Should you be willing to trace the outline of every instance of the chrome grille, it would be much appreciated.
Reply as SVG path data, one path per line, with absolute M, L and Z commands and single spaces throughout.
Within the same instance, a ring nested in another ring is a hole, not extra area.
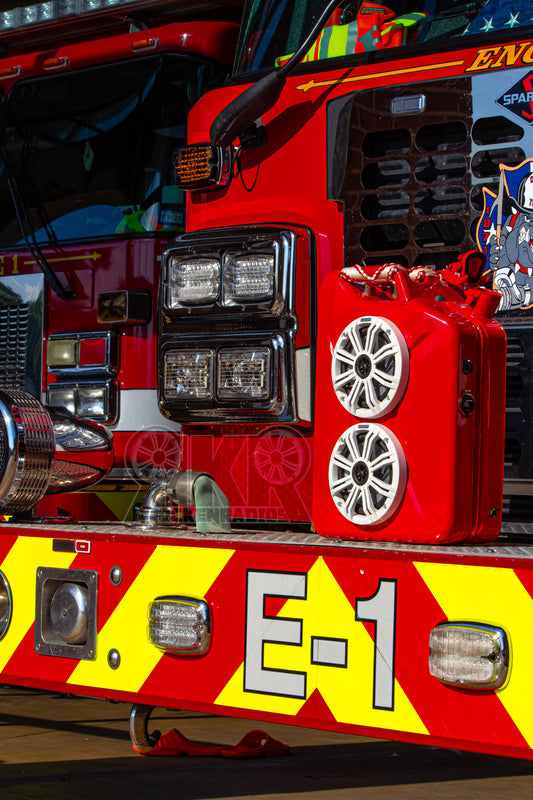
M 0 374 L 2 378 L 2 384 L 4 388 L 12 389 L 23 388 L 26 373 L 27 351 L 28 346 L 29 308 L 28 304 L 24 303 L 19 305 L 6 306 L 0 309 Z

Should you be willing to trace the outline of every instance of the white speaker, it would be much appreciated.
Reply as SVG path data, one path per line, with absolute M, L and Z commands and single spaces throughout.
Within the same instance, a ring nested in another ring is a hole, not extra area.
M 383 318 L 374 316 L 356 318 L 343 330 L 336 343 L 332 358 L 332 375 L 333 385 L 336 395 L 344 407 L 355 416 L 367 419 L 376 419 L 391 411 L 399 402 L 407 385 L 409 369 L 409 354 L 406 342 L 401 332 L 395 325 Z
M 340 437 L 334 446 L 329 465 L 329 487 L 332 498 L 340 513 L 353 524 L 370 526 L 384 521 L 395 512 L 403 498 L 407 481 L 407 465 L 402 448 L 397 438 L 384 426 L 373 423 L 360 423 L 349 428 Z

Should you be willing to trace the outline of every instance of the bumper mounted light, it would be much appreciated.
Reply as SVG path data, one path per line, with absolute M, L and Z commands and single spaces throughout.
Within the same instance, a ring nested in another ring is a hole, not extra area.
M 507 677 L 509 666 L 509 649 L 506 633 L 500 628 L 484 624 L 464 622 L 438 624 L 431 632 L 429 641 L 430 647 L 429 666 L 430 674 L 444 683 L 471 689 L 496 689 L 502 687 Z
M 211 634 L 211 625 L 209 607 L 204 600 L 181 596 L 158 597 L 150 604 L 149 617 L 148 638 L 152 644 L 166 652 L 182 655 L 201 655 L 206 653 L 210 646 Z

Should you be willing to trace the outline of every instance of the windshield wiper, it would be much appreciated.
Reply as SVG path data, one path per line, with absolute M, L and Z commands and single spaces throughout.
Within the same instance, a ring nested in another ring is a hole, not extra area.
M 27 247 L 47 280 L 52 290 L 61 300 L 73 300 L 77 298 L 77 293 L 63 286 L 51 268 L 36 239 L 33 227 L 17 181 L 13 173 L 4 159 L 4 163 L 7 174 L 7 181 L 14 208 L 17 221 L 21 232 Z

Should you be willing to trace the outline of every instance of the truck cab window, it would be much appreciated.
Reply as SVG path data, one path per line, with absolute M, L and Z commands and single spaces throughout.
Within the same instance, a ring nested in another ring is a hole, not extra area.
M 17 192 L 37 241 L 41 243 L 125 235 L 167 233 L 184 229 L 184 196 L 172 183 L 170 165 L 172 152 L 186 141 L 186 115 L 200 92 L 220 81 L 220 69 L 208 63 L 167 55 L 89 69 L 17 83 L 7 99 L 4 111 L 4 128 L 0 146 L 0 247 L 11 247 L 23 241 L 8 186 L 8 179 L 16 184 Z
M 449 39 L 498 30 L 514 30 L 531 24 L 530 4 L 524 0 L 512 4 L 495 0 L 475 0 L 460 2 L 453 0 L 387 0 L 383 3 L 366 0 L 355 2 L 349 1 L 335 11 L 315 43 L 303 59 L 304 63 L 352 55 L 391 50 L 402 46 L 441 39 Z M 237 73 L 246 73 L 282 65 L 297 49 L 324 8 L 324 0 L 249 0 L 236 61 Z

